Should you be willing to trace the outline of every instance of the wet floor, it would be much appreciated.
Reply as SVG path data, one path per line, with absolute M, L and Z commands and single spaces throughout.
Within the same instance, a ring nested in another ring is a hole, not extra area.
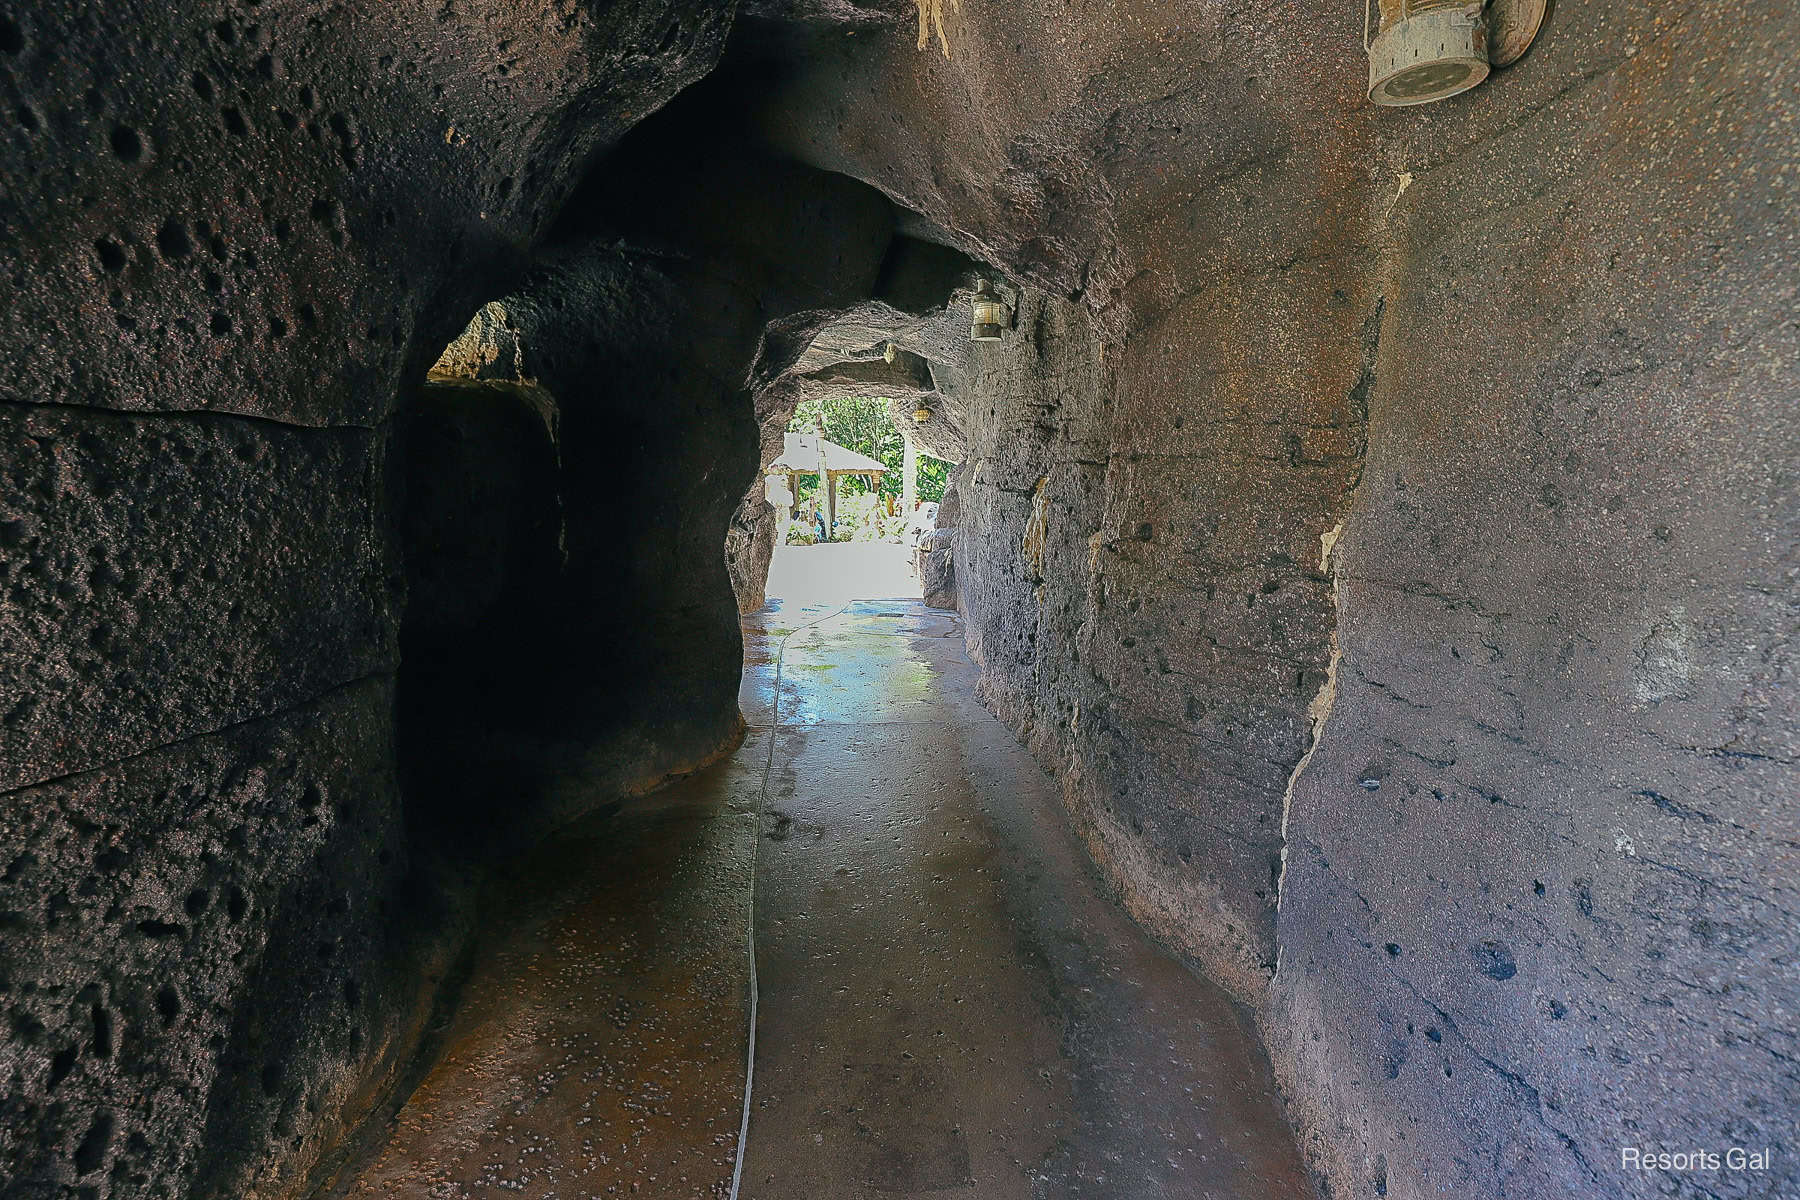
M 909 601 L 771 609 L 748 620 L 743 709 L 753 731 L 733 759 L 619 813 L 569 830 L 511 872 L 503 904 L 509 926 L 478 963 L 438 1064 L 339 1197 L 709 1197 L 729 1195 L 740 1113 L 748 981 L 745 942 L 754 814 L 768 772 L 756 871 L 760 1007 L 757 1064 L 741 1196 L 758 1200 L 828 1200 L 952 1193 L 983 1198 L 1312 1197 L 1253 1033 L 1226 998 L 1156 949 L 1101 892 L 1063 818 L 1055 786 L 1005 729 L 977 706 L 957 619 Z M 772 722 L 776 651 L 785 636 L 778 723 Z

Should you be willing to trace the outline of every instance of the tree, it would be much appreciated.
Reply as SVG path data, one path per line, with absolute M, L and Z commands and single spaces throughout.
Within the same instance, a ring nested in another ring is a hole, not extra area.
M 878 495 L 899 497 L 903 489 L 904 441 L 889 414 L 889 401 L 884 398 L 834 395 L 828 398 L 808 398 L 800 403 L 788 426 L 788 432 L 812 433 L 822 415 L 826 439 L 884 462 L 888 470 L 881 478 Z M 941 500 L 951 465 L 921 453 L 917 495 L 923 500 L 934 502 Z M 840 494 L 866 494 L 870 488 L 860 477 L 842 477 L 839 481 Z M 810 485 L 803 483 L 797 501 L 812 495 L 817 487 L 816 481 Z

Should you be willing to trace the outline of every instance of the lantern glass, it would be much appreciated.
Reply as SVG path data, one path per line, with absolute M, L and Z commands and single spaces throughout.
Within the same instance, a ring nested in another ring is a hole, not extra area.
M 971 335 L 973 341 L 1000 341 L 1003 330 L 1010 320 L 1006 303 L 984 282 L 973 297 L 971 303 L 972 328 Z

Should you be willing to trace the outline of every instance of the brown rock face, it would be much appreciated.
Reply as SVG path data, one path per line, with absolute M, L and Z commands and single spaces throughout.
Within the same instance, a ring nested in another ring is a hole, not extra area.
M 962 608 L 984 699 L 1060 777 L 1071 820 L 1130 912 L 1256 1012 L 1310 1158 L 1336 1196 L 1781 1195 L 1800 1187 L 1796 1071 L 1800 576 L 1800 347 L 1792 5 L 1561 5 L 1530 55 L 1460 98 L 1412 111 L 1368 107 L 1354 12 L 1317 0 L 1249 14 L 1204 0 L 1102 6 L 815 2 L 697 3 L 102 6 L 47 0 L 0 10 L 0 1009 L 0 1191 L 7 1199 L 290 1196 L 394 1079 L 465 928 L 458 897 L 487 855 L 713 754 L 737 733 L 738 607 L 759 603 L 769 532 L 755 469 L 808 389 L 852 388 L 934 408 L 920 444 L 955 462 L 958 509 L 932 549 L 936 599 Z M 1774 1148 L 1769 1171 L 1682 1178 L 1623 1170 L 1619 1149 Z M 1001 343 L 969 343 L 966 297 L 981 272 L 1018 302 Z

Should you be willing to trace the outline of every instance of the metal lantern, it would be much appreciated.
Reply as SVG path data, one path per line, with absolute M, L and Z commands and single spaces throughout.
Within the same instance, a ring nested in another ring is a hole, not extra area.
M 916 423 L 926 423 L 933 417 L 933 410 L 925 403 L 921 400 L 918 404 L 913 413 L 913 418 Z
M 1482 0 L 1372 0 L 1380 9 L 1379 29 L 1371 43 L 1369 39 L 1368 10 L 1365 3 L 1365 46 L 1370 62 L 1369 97 L 1378 106 L 1405 106 L 1441 100 L 1473 88 L 1489 74 L 1488 23 Z
M 975 341 L 1001 341 L 1003 329 L 1010 323 L 1010 315 L 1006 304 L 986 280 L 982 280 L 971 302 L 972 321 L 971 338 Z

